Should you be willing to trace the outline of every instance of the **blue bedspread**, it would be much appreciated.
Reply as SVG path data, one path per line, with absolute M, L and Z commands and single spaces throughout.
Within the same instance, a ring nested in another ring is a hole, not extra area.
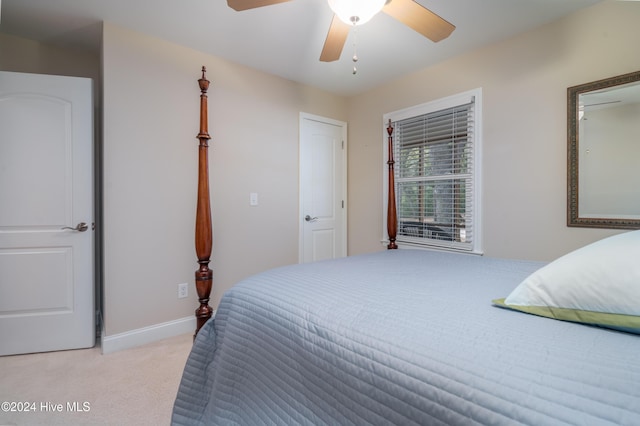
M 490 300 L 507 296 L 520 281 L 543 264 L 537 262 L 506 260 L 448 253 L 413 250 L 395 250 L 303 265 L 295 265 L 264 272 L 241 282 L 225 294 L 215 316 L 200 331 L 184 371 L 171 419 L 173 425 L 367 425 L 459 425 L 480 424 L 503 425 L 521 424 L 536 425 L 640 425 L 640 336 L 538 317 L 494 307 Z

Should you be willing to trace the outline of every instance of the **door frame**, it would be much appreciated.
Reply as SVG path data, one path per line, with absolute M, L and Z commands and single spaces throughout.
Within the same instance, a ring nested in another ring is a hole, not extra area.
M 311 120 L 326 124 L 337 126 L 342 129 L 341 135 L 342 139 L 342 174 L 343 178 L 340 186 L 342 193 L 343 206 L 339 219 L 343 228 L 342 237 L 340 243 L 345 257 L 347 254 L 347 234 L 348 228 L 347 217 L 348 219 L 347 210 L 348 203 L 347 196 L 347 183 L 348 179 L 347 172 L 347 123 L 345 122 L 317 115 L 301 112 L 299 119 L 299 148 L 298 152 L 299 172 L 299 210 L 298 214 L 299 228 L 299 235 L 298 242 L 299 250 L 298 263 L 304 263 L 304 228 L 305 222 L 303 216 L 303 210 L 304 194 L 302 184 L 302 149 L 304 130 L 304 124 L 305 120 Z

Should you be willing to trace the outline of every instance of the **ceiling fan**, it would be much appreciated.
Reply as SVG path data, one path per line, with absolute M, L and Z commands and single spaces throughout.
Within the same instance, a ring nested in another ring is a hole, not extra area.
M 434 42 L 437 42 L 449 36 L 454 30 L 455 26 L 413 0 L 328 0 L 329 6 L 335 12 L 320 57 L 320 61 L 331 62 L 339 59 L 350 29 L 355 25 L 363 24 L 381 10 L 383 12 L 411 28 Z M 237 11 L 252 9 L 286 2 L 291 0 L 227 0 L 228 6 Z

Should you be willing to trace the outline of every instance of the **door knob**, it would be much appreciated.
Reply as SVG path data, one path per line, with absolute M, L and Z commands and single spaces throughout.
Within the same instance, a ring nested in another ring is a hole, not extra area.
M 306 220 L 304 221 L 311 222 L 315 221 L 319 218 L 317 217 L 311 217 L 310 215 L 306 215 L 304 219 Z
M 88 226 L 87 223 L 83 222 L 81 222 L 77 224 L 75 228 L 66 226 L 61 228 L 62 230 L 66 230 L 67 229 L 76 231 L 80 232 L 84 232 L 88 230 Z

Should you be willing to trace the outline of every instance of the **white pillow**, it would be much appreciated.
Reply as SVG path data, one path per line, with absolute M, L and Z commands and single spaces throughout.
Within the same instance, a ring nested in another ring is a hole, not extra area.
M 519 284 L 507 298 L 493 301 L 496 305 L 538 315 L 564 320 L 593 324 L 632 332 L 640 334 L 640 230 L 624 233 L 601 240 L 567 254 L 536 271 Z

